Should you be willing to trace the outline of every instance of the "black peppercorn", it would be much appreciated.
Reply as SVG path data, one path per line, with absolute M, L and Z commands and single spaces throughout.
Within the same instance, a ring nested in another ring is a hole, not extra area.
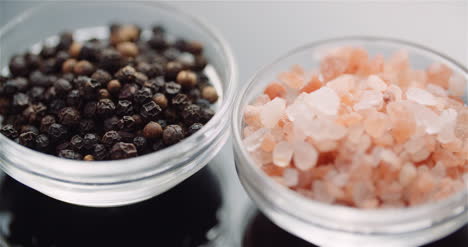
M 110 98 L 111 96 L 108 90 L 106 89 L 102 89 L 104 88 L 100 89 L 99 88 L 98 95 L 99 93 L 99 98 L 102 99 L 106 98 Z
M 130 143 L 119 142 L 115 144 L 114 144 L 110 152 L 111 158 L 115 160 L 120 159 L 124 159 L 134 157 L 136 157 L 138 153 L 136 148 L 134 144 Z
M 95 80 L 100 83 L 100 84 L 105 85 L 111 80 L 112 80 L 112 76 L 107 72 L 103 70 L 99 69 L 97 71 L 92 74 L 91 78 Z
M 132 142 L 134 138 L 136 135 L 134 133 L 125 131 L 118 131 L 119 134 L 121 138 L 122 143 L 123 142 Z
M 45 91 L 45 89 L 43 87 L 35 86 L 29 90 L 28 94 L 33 101 L 39 101 L 43 99 L 43 95 Z
M 131 66 L 126 66 L 122 68 L 121 68 L 115 75 L 118 80 L 125 83 L 131 83 L 135 81 L 135 76 L 136 70 Z
M 133 130 L 136 126 L 135 119 L 131 116 L 123 116 L 119 121 L 117 125 L 119 129 L 124 130 Z
M 168 103 L 168 101 L 165 95 L 161 93 L 157 93 L 153 96 L 152 100 L 157 104 L 163 109 L 167 107 Z
M 144 137 L 151 139 L 160 138 L 162 134 L 163 130 L 161 126 L 158 123 L 151 121 L 144 127 L 143 132 Z
M 190 104 L 185 107 L 182 112 L 182 118 L 185 124 L 189 125 L 199 122 L 202 118 L 201 113 L 201 109 L 198 105 L 192 104 Z
M 105 131 L 116 130 L 118 129 L 119 121 L 119 120 L 115 115 L 104 120 L 103 125 L 103 127 Z
M 133 109 L 132 102 L 128 100 L 120 100 L 117 102 L 116 113 L 121 116 L 126 115 L 132 115 L 133 113 Z
M 81 96 L 79 90 L 74 89 L 76 90 L 71 90 L 67 95 L 66 100 L 66 104 L 69 106 L 77 107 L 78 108 L 82 105 L 82 101 Z
M 166 128 L 167 124 L 168 125 L 167 121 L 163 119 L 160 119 L 156 121 L 163 129 Z
M 207 122 L 213 117 L 215 113 L 212 109 L 206 108 L 202 108 L 200 114 L 202 123 L 206 123 Z
M 26 59 L 22 56 L 17 55 L 17 56 L 12 57 L 9 64 L 9 69 L 12 75 L 16 77 L 17 76 L 22 76 L 27 75 L 28 71 L 28 65 Z
M 139 152 L 141 152 L 146 149 L 147 143 L 146 138 L 145 138 L 141 136 L 138 136 L 133 139 L 133 143 Z
M 199 130 L 203 127 L 203 124 L 199 123 L 195 123 L 191 125 L 190 125 L 188 129 L 187 128 L 187 133 L 189 136 L 193 134 Z
M 114 49 L 104 49 L 101 54 L 99 59 L 99 63 L 100 67 L 112 73 L 116 71 L 121 67 L 122 63 L 122 57 L 120 53 Z
M 80 121 L 79 126 L 79 132 L 83 134 L 84 134 L 95 131 L 96 126 L 95 122 L 91 119 L 84 119 Z
M 186 88 L 190 88 L 194 87 L 197 83 L 197 77 L 195 73 L 191 71 L 185 70 L 178 72 L 176 79 L 176 82 L 180 84 L 182 87 Z
M 58 79 L 54 84 L 55 90 L 58 95 L 63 95 L 67 93 L 71 90 L 72 90 L 72 86 L 69 81 L 68 81 L 64 79 Z
M 120 141 L 121 139 L 121 137 L 117 131 L 108 131 L 103 135 L 101 139 L 101 143 L 106 144 L 104 145 L 109 145 L 109 146 L 115 143 Z
M 68 51 L 70 55 L 71 56 L 77 58 L 79 55 L 82 48 L 82 44 L 77 42 L 73 42 L 70 46 L 68 50 Z
M 105 116 L 107 116 L 113 114 L 115 110 L 115 105 L 113 101 L 109 99 L 100 99 L 97 104 L 96 112 L 100 115 Z
M 30 123 L 36 123 L 46 112 L 47 108 L 44 104 L 40 103 L 36 103 L 38 104 L 30 104 L 22 113 L 22 114 L 26 120 Z
M 168 107 L 163 111 L 163 115 L 166 120 L 170 122 L 175 123 L 179 121 L 179 111 L 176 109 L 172 107 Z
M 35 140 L 35 146 L 38 150 L 43 151 L 44 151 L 48 148 L 50 143 L 49 140 L 48 136 L 44 134 L 41 134 L 37 136 Z
M 79 57 L 81 59 L 92 61 L 97 61 L 100 55 L 100 52 L 102 48 L 99 42 L 85 42 L 82 46 L 80 50 Z
M 44 58 L 50 58 L 54 56 L 56 52 L 56 48 L 52 46 L 45 45 L 44 47 L 43 45 L 41 52 L 40 51 L 40 56 Z
M 71 126 L 78 125 L 81 118 L 80 113 L 76 108 L 70 107 L 66 107 L 62 109 L 61 109 L 58 115 L 59 121 L 62 124 L 67 126 Z
M 0 134 L 1 133 L 7 137 L 11 139 L 13 139 L 17 138 L 19 134 L 17 130 L 10 124 L 6 124 L 8 125 L 4 125 L 0 130 Z
M 55 114 L 59 114 L 59 111 L 66 106 L 66 104 L 64 100 L 60 99 L 55 99 L 50 102 L 48 106 L 49 112 Z
M 40 131 L 43 133 L 47 133 L 50 126 L 51 125 L 57 122 L 54 116 L 52 115 L 45 115 L 41 120 Z
M 86 60 L 80 60 L 82 61 L 78 61 L 74 66 L 74 73 L 78 75 L 91 75 L 95 70 L 95 68 L 93 64 Z
M 148 45 L 149 44 L 151 48 L 158 50 L 162 50 L 168 47 L 169 44 L 162 33 L 154 33 L 148 41 Z
M 141 106 L 142 107 L 140 113 L 142 117 L 149 119 L 154 119 L 162 110 L 154 101 L 150 101 Z
M 68 50 L 71 45 L 73 42 L 73 34 L 70 32 L 64 32 L 60 34 L 60 37 L 59 42 L 56 48 L 60 50 Z
M 96 143 L 97 144 L 99 142 L 99 138 L 96 134 L 92 133 L 87 133 L 89 134 L 85 134 L 83 140 L 85 150 L 86 149 L 92 149 Z
M 45 60 L 40 64 L 39 70 L 42 72 L 46 74 L 51 74 L 58 71 L 58 67 L 57 64 L 56 59 L 52 58 L 49 58 Z
M 68 60 L 70 57 L 68 53 L 64 51 L 59 51 L 56 56 L 55 60 L 55 69 L 56 71 L 60 71 L 63 67 L 64 62 Z
M 52 141 L 56 142 L 59 141 L 64 140 L 68 134 L 68 132 L 67 128 L 63 125 L 56 123 L 54 123 L 50 125 L 48 130 L 48 134 Z
M 184 133 L 182 128 L 178 125 L 170 125 L 166 127 L 163 132 L 163 140 L 166 145 L 172 145 L 180 141 L 184 138 Z
M 70 140 L 70 145 L 74 150 L 79 151 L 83 148 L 84 144 L 84 140 L 81 136 L 77 135 L 74 135 Z
M 39 68 L 40 64 L 42 61 L 41 57 L 39 55 L 31 53 L 27 53 L 25 56 L 26 59 L 28 64 L 28 68 L 29 70 L 33 70 Z
M 185 50 L 193 54 L 194 54 L 198 55 L 202 53 L 203 49 L 203 45 L 199 42 L 195 41 L 190 41 L 189 43 L 188 41 L 185 47 Z
M 169 95 L 174 95 L 178 94 L 181 90 L 181 85 L 174 82 L 169 82 L 165 84 L 165 93 Z
M 191 102 L 189 98 L 186 94 L 182 94 L 180 93 L 173 97 L 171 102 L 173 107 L 175 107 L 182 110 L 186 106 L 190 104 L 191 104 Z
M 26 79 L 21 77 L 18 77 L 18 78 L 6 81 L 3 90 L 6 95 L 11 95 L 17 92 L 24 92 L 28 87 L 28 83 Z
M 83 116 L 89 118 L 95 117 L 95 116 L 97 109 L 97 102 L 93 101 L 89 101 L 91 102 L 86 103 L 83 109 Z
M 108 155 L 107 150 L 105 146 L 101 144 L 95 144 L 93 148 L 93 155 L 96 160 L 104 160 L 107 156 Z
M 198 71 L 200 71 L 204 70 L 204 69 L 207 65 L 207 61 L 205 57 L 200 55 L 195 57 L 195 62 L 194 69 Z
M 119 99 L 132 99 L 134 95 L 138 89 L 138 86 L 135 84 L 125 84 L 121 90 L 119 94 Z
M 133 57 L 137 56 L 139 52 L 138 48 L 136 44 L 132 42 L 126 41 L 127 42 L 122 42 L 118 44 L 117 44 L 116 48 L 120 53 L 122 56 L 129 57 Z
M 137 103 L 142 104 L 147 102 L 151 100 L 153 95 L 150 89 L 145 87 L 144 87 L 139 90 L 135 92 L 134 98 Z
M 35 126 L 31 125 L 23 125 L 22 127 L 21 125 L 20 133 L 32 132 L 36 134 L 36 135 L 39 134 L 39 131 Z
M 115 94 L 120 91 L 121 87 L 121 83 L 117 80 L 113 80 L 109 81 L 107 85 L 107 89 L 110 93 Z
M 70 159 L 75 160 L 80 160 L 82 159 L 82 155 L 72 150 L 68 149 L 64 149 L 64 150 L 59 151 L 58 156 L 62 158 Z
M 158 151 L 164 148 L 165 146 L 165 145 L 162 139 L 157 139 L 159 140 L 155 140 L 152 145 L 151 147 L 153 151 Z
M 30 102 L 29 97 L 29 96 L 23 93 L 18 93 L 13 96 L 13 100 L 12 103 L 13 107 L 19 110 L 23 110 L 26 106 L 27 107 Z
M 34 70 L 29 76 L 29 80 L 31 84 L 31 85 L 36 86 L 47 87 L 49 86 L 49 82 L 47 76 L 40 71 L 38 70 Z

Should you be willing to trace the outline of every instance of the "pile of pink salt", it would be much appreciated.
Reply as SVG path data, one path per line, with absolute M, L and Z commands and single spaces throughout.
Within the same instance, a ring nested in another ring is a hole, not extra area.
M 364 49 L 352 47 L 343 47 L 335 50 L 322 59 L 319 72 L 307 72 L 296 64 L 290 70 L 279 74 L 276 82 L 272 82 L 258 98 L 244 109 L 245 126 L 243 130 L 245 147 L 260 168 L 279 183 L 309 198 L 323 202 L 362 208 L 406 207 L 431 202 L 445 198 L 464 188 L 464 182 L 468 177 L 468 109 L 459 98 L 465 93 L 465 79 L 443 64 L 434 64 L 422 71 L 410 67 L 407 53 L 401 50 L 386 60 L 381 54 L 371 58 Z

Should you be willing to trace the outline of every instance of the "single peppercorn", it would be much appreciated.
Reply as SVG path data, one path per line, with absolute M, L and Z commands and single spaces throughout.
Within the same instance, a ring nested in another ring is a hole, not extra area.
M 61 109 L 58 115 L 59 121 L 62 124 L 67 126 L 71 126 L 78 125 L 81 118 L 80 113 L 76 108 L 72 107 L 66 107 L 62 109 Z
M 137 72 L 134 74 L 135 78 L 135 83 L 141 86 L 142 86 L 148 81 L 148 77 L 144 74 L 140 72 Z
M 68 51 L 70 55 L 71 56 L 77 58 L 79 55 L 82 48 L 82 44 L 77 42 L 73 42 L 70 46 Z
M 35 146 L 38 150 L 43 151 L 44 151 L 48 148 L 50 143 L 49 138 L 48 136 L 44 134 L 41 134 L 37 136 L 35 140 Z
M 145 87 L 144 87 L 139 90 L 135 92 L 134 98 L 137 103 L 142 104 L 143 104 L 151 100 L 153 95 L 150 89 Z
M 95 70 L 95 68 L 93 64 L 86 60 L 81 60 L 75 64 L 73 70 L 75 74 L 80 75 L 91 75 Z
M 29 78 L 30 84 L 34 86 L 47 87 L 49 86 L 49 82 L 47 76 L 40 71 L 38 70 L 34 70 L 29 76 Z
M 164 144 L 168 145 L 172 145 L 176 143 L 181 141 L 184 137 L 184 133 L 182 128 L 178 125 L 169 125 L 164 129 L 162 137 L 163 137 Z
M 39 131 L 35 126 L 31 125 L 22 125 L 20 129 L 20 133 L 32 132 L 37 135 L 38 133 L 39 135 Z
M 35 86 L 29 90 L 28 95 L 34 101 L 40 101 L 44 98 L 43 97 L 45 90 L 43 87 Z
M 169 82 L 165 84 L 165 93 L 170 96 L 178 94 L 181 90 L 181 85 L 174 82 Z
M 151 147 L 153 151 L 158 151 L 162 149 L 166 146 L 163 141 L 162 139 L 157 139 L 159 140 L 155 140 L 152 145 Z
M 198 71 L 202 71 L 207 65 L 208 62 L 207 61 L 205 57 L 200 55 L 199 56 L 195 56 L 195 64 L 193 68 Z
M 92 133 L 87 133 L 89 134 L 85 134 L 83 140 L 85 150 L 86 149 L 92 149 L 96 143 L 97 144 L 99 142 L 99 138 L 96 134 Z
M 52 115 L 45 115 L 41 120 L 40 128 L 40 132 L 45 133 L 47 133 L 50 126 L 51 125 L 57 122 L 54 116 Z
M 73 42 L 73 34 L 70 32 L 64 32 L 60 34 L 59 38 L 59 42 L 56 47 L 59 50 L 68 50 L 71 45 Z
M 132 142 L 134 138 L 137 135 L 131 132 L 125 131 L 120 130 L 122 131 L 118 131 L 118 132 L 121 137 L 121 141 L 124 142 Z
M 135 119 L 131 116 L 123 116 L 119 121 L 117 125 L 120 130 L 133 130 L 136 126 Z
M 182 111 L 182 118 L 185 124 L 190 125 L 198 122 L 202 119 L 201 112 L 201 108 L 197 105 L 193 104 L 189 104 L 191 105 L 187 105 Z
M 191 71 L 185 70 L 178 72 L 176 79 L 176 82 L 180 84 L 183 88 L 193 88 L 197 83 L 197 77 L 195 73 Z
M 96 127 L 94 120 L 90 119 L 84 119 L 79 122 L 79 132 L 83 134 L 84 134 L 95 131 Z
M 155 34 L 154 33 L 148 41 L 148 45 L 149 44 L 151 48 L 158 50 L 162 50 L 168 47 L 169 44 L 168 43 L 163 34 L 159 33 Z
M 106 89 L 102 89 L 104 88 L 100 89 L 99 88 L 98 94 L 99 92 L 99 98 L 102 99 L 106 98 L 110 98 L 111 96 L 108 90 Z
M 143 124 L 143 120 L 141 116 L 139 114 L 135 114 L 133 115 L 132 116 L 132 117 L 135 121 L 135 125 L 138 127 L 142 125 Z
M 187 130 L 188 137 L 189 136 L 193 134 L 199 130 L 203 127 L 203 124 L 199 123 L 195 123 L 191 125 L 190 125 L 188 129 Z
M 165 95 L 161 93 L 157 93 L 153 96 L 152 100 L 157 104 L 163 109 L 167 107 L 168 103 L 168 101 Z
M 82 159 L 82 155 L 72 150 L 68 149 L 64 149 L 64 150 L 59 151 L 58 156 L 62 158 L 70 159 L 75 160 L 80 160 Z
M 137 56 L 139 52 L 138 48 L 135 43 L 126 41 L 126 42 L 119 43 L 116 48 L 120 53 L 122 56 L 129 57 L 133 57 Z
M 115 76 L 119 81 L 127 83 L 131 83 L 135 81 L 135 77 L 136 69 L 131 66 L 125 66 L 118 71 Z
M 54 123 L 50 125 L 48 130 L 48 134 L 52 141 L 56 142 L 62 140 L 64 140 L 68 134 L 68 132 L 67 128 L 63 125 L 56 123 Z
M 119 92 L 121 88 L 121 83 L 117 80 L 110 80 L 107 85 L 107 89 L 111 94 L 115 94 Z
M 47 45 L 44 45 L 41 50 L 39 55 L 43 58 L 50 58 L 54 56 L 57 51 L 55 47 Z
M 58 79 L 54 84 L 55 90 L 58 95 L 63 95 L 67 93 L 71 90 L 72 90 L 72 86 L 69 81 L 68 81 L 64 79 Z
M 22 56 L 17 55 L 17 56 L 12 57 L 9 64 L 9 69 L 12 75 L 16 77 L 17 76 L 22 76 L 27 75 L 28 71 L 28 65 L 26 59 Z
M 118 98 L 121 99 L 132 99 L 134 95 L 138 89 L 138 86 L 135 84 L 125 84 L 120 91 Z
M 87 154 L 89 155 L 85 155 L 83 158 L 84 161 L 94 161 L 95 160 L 93 155 Z
M 195 41 L 189 41 L 191 42 L 187 42 L 185 46 L 185 50 L 193 54 L 194 54 L 198 55 L 202 53 L 203 49 L 203 45 L 199 42 Z
M 111 80 L 112 80 L 112 76 L 107 72 L 101 69 L 97 69 L 92 75 L 91 78 L 95 80 L 100 83 L 100 84 L 105 85 Z
M 13 96 L 12 106 L 16 109 L 18 110 L 22 110 L 26 107 L 27 107 L 30 102 L 30 100 L 29 96 L 23 93 L 18 93 Z
M 11 139 L 14 139 L 18 137 L 18 131 L 10 124 L 6 124 L 8 125 L 4 125 L 0 130 L 1 133 L 7 137 Z
M 138 154 L 137 150 L 134 144 L 130 143 L 118 142 L 112 146 L 110 153 L 111 158 L 115 160 L 120 159 L 124 159 L 134 157 L 136 157 Z
M 163 130 L 161 126 L 158 123 L 151 121 L 144 127 L 143 132 L 143 134 L 145 138 L 152 139 L 160 138 L 162 134 Z
M 150 101 L 142 105 L 140 113 L 141 116 L 148 119 L 154 119 L 162 110 L 160 106 L 158 105 L 153 101 Z
M 119 100 L 117 103 L 116 110 L 116 114 L 121 116 L 126 115 L 132 115 L 134 111 L 133 106 L 131 101 L 127 100 Z
M 106 118 L 103 123 L 103 128 L 105 131 L 116 130 L 118 129 L 119 122 L 119 118 L 115 117 L 117 116 L 111 116 L 113 117 Z
M 74 89 L 76 90 L 71 90 L 67 95 L 66 100 L 66 104 L 69 106 L 77 107 L 77 108 L 81 107 L 82 103 L 81 95 L 80 94 L 79 90 L 78 90 Z
M 17 92 L 22 92 L 26 91 L 28 87 L 28 83 L 26 79 L 22 77 L 17 77 L 19 78 L 9 80 L 8 79 L 4 85 L 4 86 L 3 90 L 6 95 L 11 95 Z
M 120 141 L 121 139 L 121 137 L 117 131 L 108 131 L 102 136 L 101 141 L 104 145 L 108 145 L 109 146 L 115 143 Z
M 209 121 L 214 115 L 215 113 L 212 109 L 206 108 L 202 108 L 200 113 L 201 119 L 202 122 L 205 123 Z
M 107 156 L 108 155 L 107 148 L 102 144 L 97 144 L 93 146 L 93 155 L 96 161 L 97 160 L 104 160 Z
M 31 70 L 37 69 L 42 61 L 41 57 L 39 55 L 31 53 L 28 52 L 25 56 L 28 65 L 28 69 Z
M 66 105 L 65 101 L 61 99 L 57 99 L 53 100 L 49 103 L 48 108 L 50 113 L 56 114 L 58 115 L 61 109 L 62 109 L 67 106 Z
M 173 107 L 175 107 L 179 109 L 184 109 L 184 107 L 192 103 L 189 98 L 186 94 L 184 94 L 180 93 L 173 97 L 171 102 Z
M 137 136 L 133 139 L 133 143 L 139 152 L 141 152 L 146 149 L 147 143 L 146 138 L 145 138 L 141 136 Z
M 207 100 L 211 103 L 213 103 L 217 101 L 218 99 L 218 95 L 215 88 L 212 86 L 207 86 L 202 89 L 202 97 Z
M 90 42 L 85 42 L 82 46 L 78 57 L 81 59 L 87 60 L 90 61 L 97 61 L 98 57 L 99 59 L 101 49 L 102 49 L 100 42 L 94 41 L 88 41 Z
M 179 62 L 173 61 L 166 63 L 165 72 L 166 73 L 165 75 L 167 79 L 172 80 L 176 79 L 177 74 L 184 69 L 181 63 Z
M 77 135 L 74 135 L 70 140 L 70 145 L 74 150 L 79 151 L 83 148 L 84 144 L 84 140 L 81 136 Z
M 97 102 L 93 101 L 92 101 L 85 103 L 83 110 L 83 116 L 88 118 L 92 118 L 96 116 L 95 115 L 97 110 Z
M 100 99 L 97 104 L 96 108 L 96 112 L 100 115 L 105 116 L 111 115 L 115 110 L 115 105 L 113 101 L 109 99 Z

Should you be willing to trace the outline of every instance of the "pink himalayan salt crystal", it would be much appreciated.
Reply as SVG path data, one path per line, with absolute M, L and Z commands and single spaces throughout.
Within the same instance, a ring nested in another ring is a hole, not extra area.
M 438 135 L 437 138 L 438 141 L 443 144 L 446 144 L 456 140 L 455 132 L 455 128 L 457 117 L 457 112 L 453 109 L 447 109 L 442 112 L 439 117 L 438 121 L 439 121 L 441 126 L 441 130 Z
M 286 168 L 283 173 L 283 181 L 286 186 L 291 187 L 297 186 L 299 181 L 299 173 L 296 169 L 292 168 Z
M 243 130 L 243 136 L 246 137 L 247 137 L 254 133 L 254 132 L 258 129 L 252 126 L 246 126 Z
M 348 126 L 348 127 L 353 125 L 356 124 L 360 123 L 363 119 L 362 115 L 356 112 L 351 112 L 349 113 L 340 115 L 337 120 L 337 124 L 338 123 L 341 125 Z
M 383 102 L 383 96 L 381 92 L 380 91 L 372 90 L 364 90 L 362 93 L 361 97 L 359 102 L 354 105 L 354 110 L 357 111 L 372 108 L 380 108 Z
M 383 92 L 383 98 L 385 102 L 390 102 L 401 101 L 402 99 L 402 91 L 400 87 L 396 85 L 392 84 L 388 86 L 386 91 Z
M 254 106 L 262 106 L 271 101 L 270 100 L 270 99 L 268 95 L 264 94 L 263 94 L 259 96 L 258 96 L 252 104 Z
M 462 140 L 466 140 L 468 137 L 468 109 L 462 109 L 458 114 L 458 115 L 455 128 L 455 134 L 458 138 Z
M 274 149 L 273 152 L 273 163 L 278 166 L 281 167 L 286 167 L 290 164 L 293 154 L 294 149 L 293 149 L 292 145 L 287 142 L 283 141 L 276 144 Z
M 278 79 L 283 82 L 290 88 L 298 90 L 302 88 L 305 84 L 304 76 L 293 72 L 284 72 L 280 74 L 279 73 Z
M 347 133 L 347 129 L 343 126 L 336 123 L 332 121 L 326 120 L 315 119 L 309 123 L 309 127 L 305 132 L 306 135 L 311 137 L 316 141 L 334 140 L 338 140 L 344 137 Z
M 373 75 L 371 75 L 367 78 L 366 83 L 368 87 L 369 88 L 378 91 L 382 92 L 386 90 L 388 86 L 387 85 L 379 76 Z
M 432 83 L 440 86 L 446 89 L 448 88 L 448 82 L 452 74 L 452 70 L 446 65 L 441 63 L 434 63 L 428 67 L 426 71 L 427 73 L 427 78 L 429 83 Z
M 344 74 L 330 81 L 326 84 L 326 86 L 334 90 L 337 94 L 341 96 L 347 93 L 355 88 L 356 80 L 354 76 L 348 74 Z
M 319 201 L 326 203 L 331 203 L 335 200 L 334 196 L 329 193 L 328 190 L 326 183 L 322 181 L 318 180 L 314 181 L 313 184 L 312 188 L 313 194 L 313 198 Z
M 243 142 L 245 147 L 246 147 L 247 151 L 251 152 L 255 150 L 260 147 L 264 137 L 267 132 L 268 134 L 268 130 L 264 128 L 260 128 L 262 129 L 259 129 L 250 135 L 245 138 L 244 138 Z
M 423 89 L 417 88 L 410 88 L 406 91 L 406 95 L 407 99 L 413 101 L 422 105 L 426 105 L 433 106 L 437 104 L 435 97 L 429 92 Z
M 348 66 L 348 62 L 346 58 L 337 56 L 327 56 L 321 61 L 320 66 L 320 72 L 324 80 L 324 81 L 328 81 L 344 73 L 346 70 Z
M 375 198 L 375 188 L 371 181 L 358 181 L 352 184 L 352 195 L 353 201 L 356 205 L 357 207 L 370 208 L 374 207 L 374 205 L 369 205 L 369 202 L 372 202 Z
M 276 125 L 283 115 L 286 107 L 286 103 L 284 99 L 277 97 L 263 106 L 260 113 L 260 119 L 263 126 L 267 128 L 272 128 L 276 126 Z
M 315 114 L 311 111 L 310 110 L 308 106 L 301 102 L 297 102 L 299 103 L 294 103 L 287 106 L 286 110 L 286 114 L 289 120 L 293 122 L 297 120 L 300 121 L 310 121 L 314 118 Z
M 260 118 L 261 107 L 259 106 L 247 105 L 244 110 L 244 122 L 248 125 L 258 128 L 259 128 L 262 126 Z
M 270 153 L 262 151 L 263 150 L 259 150 L 251 152 L 250 153 L 251 157 L 252 157 L 257 165 L 260 166 L 267 164 L 272 163 L 272 157 Z
M 307 95 L 304 100 L 305 100 L 309 107 L 313 108 L 317 111 L 327 115 L 335 115 L 338 113 L 338 109 L 340 104 L 340 99 L 333 89 L 325 86 Z
M 299 142 L 294 143 L 294 157 L 293 155 L 294 164 L 297 168 L 304 171 L 308 170 L 313 167 L 316 166 L 318 158 L 318 153 L 314 147 L 308 143 L 303 141 Z
M 413 181 L 417 174 L 417 171 L 415 166 L 411 163 L 405 163 L 400 170 L 399 179 L 400 184 L 404 185 L 402 186 L 406 186 L 408 185 Z
M 266 152 L 272 152 L 276 144 L 275 137 L 270 133 L 266 133 L 263 138 L 263 140 L 261 144 L 261 149 Z
M 391 126 L 390 125 L 389 119 L 387 115 L 383 113 L 374 111 L 376 112 L 371 112 L 366 118 L 364 121 L 364 127 L 366 131 L 366 133 L 373 137 L 377 138 L 382 136 L 385 132 L 389 130 Z
M 448 90 L 450 94 L 450 95 L 460 97 L 464 95 L 466 91 L 466 81 L 461 75 L 457 74 L 453 74 L 450 78 L 448 82 Z
M 443 88 L 438 85 L 432 84 L 427 84 L 426 89 L 429 92 L 436 96 L 442 97 L 446 97 L 448 96 L 448 92 Z

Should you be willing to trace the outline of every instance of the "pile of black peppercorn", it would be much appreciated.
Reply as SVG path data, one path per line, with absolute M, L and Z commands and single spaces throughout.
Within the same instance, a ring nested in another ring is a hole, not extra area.
M 157 26 L 153 27 L 151 37 L 147 40 L 140 39 L 141 29 L 134 25 L 121 25 L 115 24 L 110 26 L 110 36 L 108 40 L 91 39 L 83 42 L 78 42 L 73 39 L 73 34 L 69 32 L 62 33 L 56 46 L 43 46 L 39 54 L 27 53 L 11 57 L 9 65 L 9 76 L 0 76 L 0 113 L 4 118 L 0 132 L 7 137 L 27 147 L 46 153 L 69 159 L 98 160 L 110 160 L 130 158 L 159 150 L 176 143 L 197 131 L 210 120 L 214 113 L 210 106 L 218 100 L 218 94 L 203 71 L 208 62 L 203 55 L 203 46 L 199 42 L 180 39 L 170 43 L 163 27 Z

